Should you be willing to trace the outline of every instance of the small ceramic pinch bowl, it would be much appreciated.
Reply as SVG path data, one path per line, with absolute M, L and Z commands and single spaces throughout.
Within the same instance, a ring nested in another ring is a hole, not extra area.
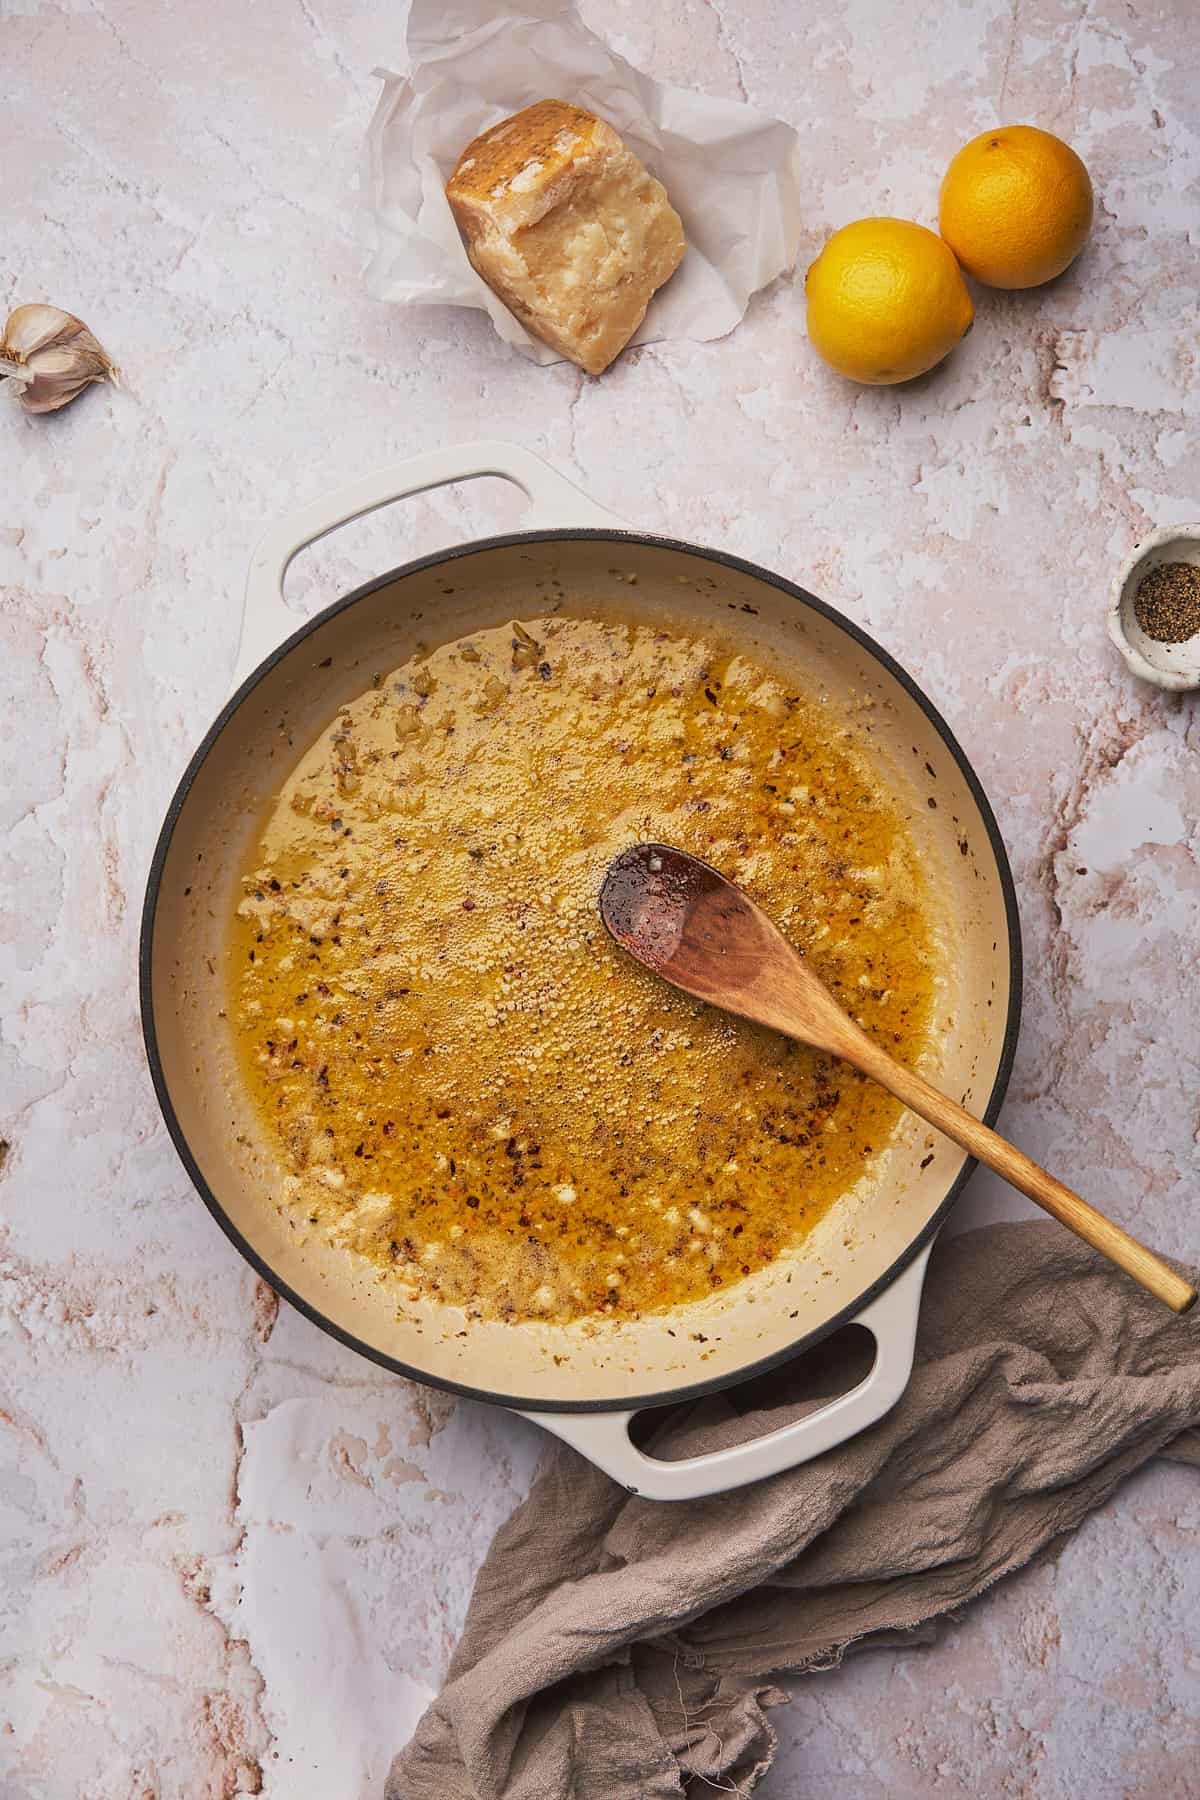
M 1200 523 L 1186 527 L 1174 526 L 1158 529 L 1139 543 L 1125 560 L 1114 581 L 1108 617 L 1109 634 L 1134 674 L 1167 690 L 1200 689 L 1200 633 L 1180 643 L 1163 643 L 1149 636 L 1138 623 L 1133 604 L 1141 582 L 1152 569 L 1166 563 L 1186 562 L 1200 569 Z

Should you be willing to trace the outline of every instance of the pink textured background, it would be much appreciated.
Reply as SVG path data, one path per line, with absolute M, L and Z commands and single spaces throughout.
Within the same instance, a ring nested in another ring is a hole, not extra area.
M 1200 736 L 1195 699 L 1163 697 L 1129 679 L 1102 634 L 1112 566 L 1148 526 L 1200 517 L 1196 357 L 1200 40 L 1193 1 L 923 0 L 594 1 L 587 15 L 623 51 L 668 79 L 747 98 L 798 123 L 806 151 L 804 268 L 829 228 L 874 210 L 934 221 L 939 174 L 960 141 L 995 122 L 1032 121 L 1067 135 L 1092 167 L 1100 199 L 1094 241 L 1074 271 L 1043 293 L 980 296 L 976 329 L 943 370 L 902 390 L 855 390 L 819 367 L 805 342 L 800 285 L 779 281 L 726 342 L 650 346 L 594 384 L 565 364 L 540 372 L 501 346 L 480 314 L 387 311 L 364 299 L 356 169 L 380 61 L 403 66 L 403 8 L 353 1 L 7 0 L 0 7 L 0 304 L 45 297 L 81 311 L 123 365 L 128 385 L 40 423 L 0 406 L 0 663 L 13 697 L 0 715 L 0 1088 L 3 1366 L 0 1372 L 0 1790 L 7 1800 L 216 1800 L 238 1793 L 325 1800 L 371 1793 L 441 1674 L 484 1545 L 529 1480 L 538 1434 L 515 1419 L 390 1380 L 329 1342 L 255 1283 L 196 1202 L 159 1122 L 138 1044 L 133 961 L 141 887 L 161 808 L 230 678 L 247 553 L 264 523 L 297 500 L 390 458 L 486 433 L 527 442 L 630 521 L 741 551 L 811 586 L 874 632 L 925 682 L 963 740 L 993 798 L 1015 861 L 1028 954 L 1026 1021 L 1004 1125 L 1029 1148 L 1169 1253 L 1196 1255 L 1200 1069 L 1195 973 L 1199 901 Z M 1200 1498 L 1184 1471 L 1148 1471 L 1053 1558 L 996 1591 L 930 1648 L 874 1655 L 798 1684 L 767 1794 L 1141 1800 L 1198 1793 Z M 374 519 L 296 569 L 296 604 L 309 606 L 409 554 L 516 518 L 512 495 L 480 486 Z M 958 1213 L 961 1224 L 1023 1211 L 994 1180 L 977 1177 Z

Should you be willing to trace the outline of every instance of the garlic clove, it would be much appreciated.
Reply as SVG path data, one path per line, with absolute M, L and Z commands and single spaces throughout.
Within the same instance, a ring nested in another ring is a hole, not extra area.
M 14 378 L 20 383 L 19 402 L 27 413 L 37 414 L 53 411 L 67 404 L 94 380 L 103 379 L 108 370 L 104 357 L 83 356 L 73 347 L 68 349 L 51 348 L 38 352 L 21 376 Z
M 116 380 L 117 369 L 92 333 L 76 316 L 46 304 L 21 305 L 10 315 L 0 342 L 0 379 L 11 378 L 20 405 L 31 414 L 48 413 L 70 403 L 91 381 Z
M 33 353 L 63 337 L 87 328 L 76 317 L 56 307 L 44 304 L 26 304 L 16 308 L 11 314 L 5 328 L 2 353 L 16 361 L 24 361 Z

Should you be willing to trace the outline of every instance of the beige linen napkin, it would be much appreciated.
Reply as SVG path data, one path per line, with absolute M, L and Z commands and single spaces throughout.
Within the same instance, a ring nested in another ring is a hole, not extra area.
M 680 1800 L 693 1776 L 699 1789 L 748 1794 L 772 1761 L 776 1738 L 763 1709 L 786 1698 L 768 1680 L 772 1672 L 828 1667 L 853 1644 L 907 1641 L 1074 1527 L 1130 1473 L 1159 1452 L 1200 1466 L 1200 1308 L 1179 1320 L 1055 1225 L 1019 1224 L 977 1230 L 939 1246 L 930 1267 L 914 1372 L 905 1397 L 881 1424 L 814 1462 L 730 1494 L 675 1505 L 635 1499 L 564 1446 L 550 1447 L 528 1498 L 499 1533 L 483 1566 L 443 1691 L 391 1768 L 385 1800 Z M 782 1424 L 806 1403 L 738 1412 L 721 1396 L 673 1415 L 654 1442 L 655 1452 L 718 1448 Z

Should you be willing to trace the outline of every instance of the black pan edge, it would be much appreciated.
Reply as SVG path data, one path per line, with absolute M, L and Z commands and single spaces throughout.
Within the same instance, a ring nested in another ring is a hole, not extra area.
M 174 793 L 159 834 L 148 875 L 139 942 L 139 994 L 143 1039 L 153 1084 L 169 1134 L 195 1188 L 218 1225 L 258 1275 L 311 1322 L 350 1349 L 391 1372 L 441 1390 L 513 1409 L 551 1413 L 633 1411 L 681 1403 L 746 1382 L 778 1367 L 854 1320 L 913 1260 L 934 1237 L 976 1166 L 969 1158 L 932 1218 L 884 1274 L 833 1318 L 779 1350 L 726 1375 L 654 1393 L 610 1400 L 564 1401 L 499 1394 L 429 1374 L 387 1356 L 336 1325 L 279 1279 L 233 1224 L 196 1164 L 174 1110 L 159 1054 L 153 1012 L 151 968 L 153 933 L 162 874 L 177 822 L 193 782 L 226 723 L 262 678 L 328 619 L 400 578 L 489 549 L 568 541 L 606 541 L 678 551 L 761 580 L 839 626 L 888 671 L 921 708 L 955 760 L 978 807 L 998 869 L 1005 905 L 1010 975 L 1009 1001 L 999 1068 L 982 1118 L 994 1126 L 1004 1099 L 1012 1069 L 1020 1025 L 1023 958 L 1017 897 L 1008 856 L 992 807 L 966 755 L 944 719 L 907 671 L 859 625 L 796 584 L 736 555 L 663 536 L 632 531 L 569 528 L 503 534 L 475 540 L 412 561 L 356 588 L 307 620 L 252 672 L 221 709 L 190 761 Z

